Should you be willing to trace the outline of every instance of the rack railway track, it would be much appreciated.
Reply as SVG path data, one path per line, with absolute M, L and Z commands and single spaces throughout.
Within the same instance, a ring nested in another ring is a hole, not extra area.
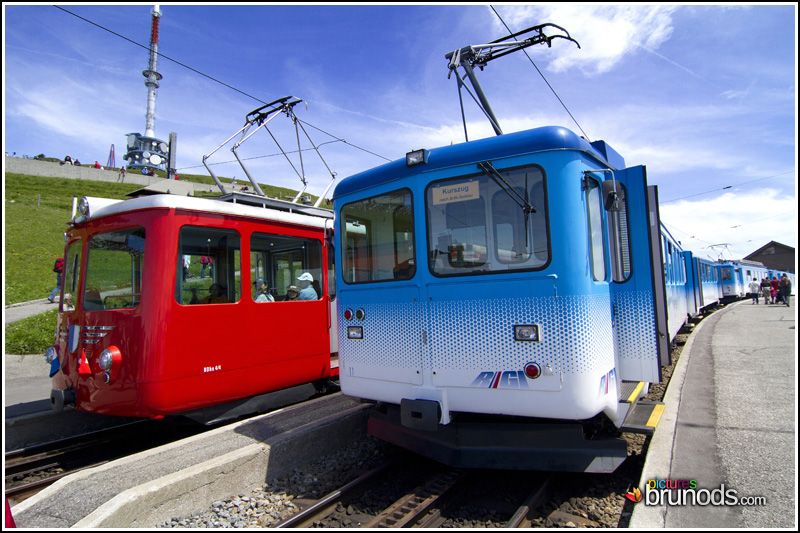
M 376 514 L 359 503 L 359 497 L 381 483 L 393 478 L 402 470 L 410 470 L 405 460 L 391 459 L 316 501 L 299 502 L 301 511 L 274 527 L 285 528 L 337 527 L 342 524 L 349 528 L 436 528 L 445 526 L 452 515 L 457 515 L 460 507 L 473 505 L 475 487 L 487 488 L 497 496 L 502 485 L 501 474 L 432 467 L 430 463 L 424 462 L 417 465 L 420 474 L 411 476 L 405 483 L 411 488 Z M 527 490 L 521 490 L 517 483 L 520 476 L 513 482 L 518 493 L 526 496 L 517 498 L 517 502 L 504 504 L 487 500 L 484 491 L 479 491 L 484 502 L 499 509 L 498 519 L 506 528 L 530 527 L 530 514 L 545 502 L 549 494 L 553 474 L 537 476 Z

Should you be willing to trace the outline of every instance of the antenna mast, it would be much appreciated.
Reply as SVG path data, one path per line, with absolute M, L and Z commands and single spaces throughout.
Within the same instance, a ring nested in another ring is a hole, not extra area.
M 168 178 L 174 177 L 175 144 L 176 134 L 171 134 L 169 143 L 154 137 L 155 102 L 156 91 L 163 76 L 156 70 L 158 51 L 159 25 L 162 14 L 159 5 L 155 5 L 151 11 L 151 30 L 148 68 L 142 72 L 148 92 L 146 112 L 146 123 L 144 135 L 137 133 L 127 133 L 127 151 L 123 159 L 128 161 L 128 170 L 141 170 L 145 173 L 152 175 L 158 170 L 165 172 Z
M 147 137 L 154 137 L 154 127 L 155 105 L 156 90 L 159 86 L 159 81 L 162 79 L 162 75 L 156 71 L 159 28 L 159 23 L 161 15 L 159 5 L 155 5 L 151 12 L 152 22 L 151 26 L 150 53 L 148 69 L 142 72 L 146 79 L 145 84 L 148 89 L 145 135 Z

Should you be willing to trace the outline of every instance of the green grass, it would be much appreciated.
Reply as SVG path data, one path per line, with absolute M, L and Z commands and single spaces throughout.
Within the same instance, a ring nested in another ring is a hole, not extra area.
M 33 354 L 44 354 L 47 348 L 54 343 L 54 338 L 57 316 L 57 310 L 54 308 L 43 313 L 19 321 L 5 327 L 5 353 L 18 355 Z
M 4 197 L 5 237 L 4 245 L 5 305 L 45 298 L 56 284 L 56 275 L 52 270 L 55 259 L 64 255 L 64 233 L 71 215 L 73 196 L 94 196 L 110 198 L 126 199 L 125 194 L 141 187 L 133 184 L 123 184 L 31 176 L 6 173 Z M 37 208 L 37 194 L 39 203 Z

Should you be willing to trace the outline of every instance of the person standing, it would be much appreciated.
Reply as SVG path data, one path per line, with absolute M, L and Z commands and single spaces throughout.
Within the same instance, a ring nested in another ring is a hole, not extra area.
M 779 293 L 780 283 L 777 276 L 773 276 L 773 278 L 770 283 L 771 283 L 771 303 L 774 304 L 778 298 Z
M 772 289 L 770 281 L 768 277 L 765 277 L 761 282 L 760 286 L 765 303 L 765 306 L 769 304 L 770 297 Z
M 753 300 L 752 305 L 756 305 L 760 302 L 758 301 L 759 297 L 760 289 L 761 288 L 756 278 L 753 278 L 749 285 L 749 292 L 751 295 Z
M 791 288 L 792 286 L 791 281 L 785 273 L 781 276 L 780 285 L 780 298 L 786 306 L 790 306 L 789 302 L 791 293 Z
M 50 294 L 47 298 L 50 303 L 55 303 L 55 299 L 58 294 L 60 290 L 61 283 L 61 279 L 63 270 L 64 258 L 58 258 L 55 262 L 54 266 L 53 271 L 57 273 L 57 285 L 52 290 Z

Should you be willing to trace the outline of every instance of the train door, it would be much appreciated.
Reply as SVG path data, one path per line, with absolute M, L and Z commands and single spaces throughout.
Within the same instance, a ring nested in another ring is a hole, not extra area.
M 63 391 L 69 387 L 74 385 L 77 379 L 76 373 L 80 356 L 78 349 L 80 345 L 81 323 L 81 315 L 76 309 L 81 272 L 82 248 L 83 239 L 79 238 L 67 244 L 62 279 L 60 306 L 57 322 L 58 348 L 59 357 L 52 361 L 50 375 L 53 379 L 53 390 Z M 63 407 L 63 396 L 61 396 L 61 405 L 53 407 L 58 410 Z
M 611 294 L 614 331 L 618 364 L 619 379 L 629 381 L 660 382 L 660 367 L 669 363 L 669 359 L 664 272 L 662 260 L 657 188 L 647 186 L 645 167 L 638 166 L 614 172 L 613 180 L 606 180 L 603 189 L 605 206 L 609 213 L 609 230 L 612 241 L 612 279 Z
M 422 350 L 424 332 L 419 289 L 411 280 L 416 275 L 415 230 L 412 194 L 409 189 L 400 189 L 344 204 L 341 209 L 338 224 L 342 278 L 338 282 L 337 300 L 338 304 L 341 364 L 340 375 L 343 391 L 348 394 L 349 376 L 417 386 L 422 384 Z

